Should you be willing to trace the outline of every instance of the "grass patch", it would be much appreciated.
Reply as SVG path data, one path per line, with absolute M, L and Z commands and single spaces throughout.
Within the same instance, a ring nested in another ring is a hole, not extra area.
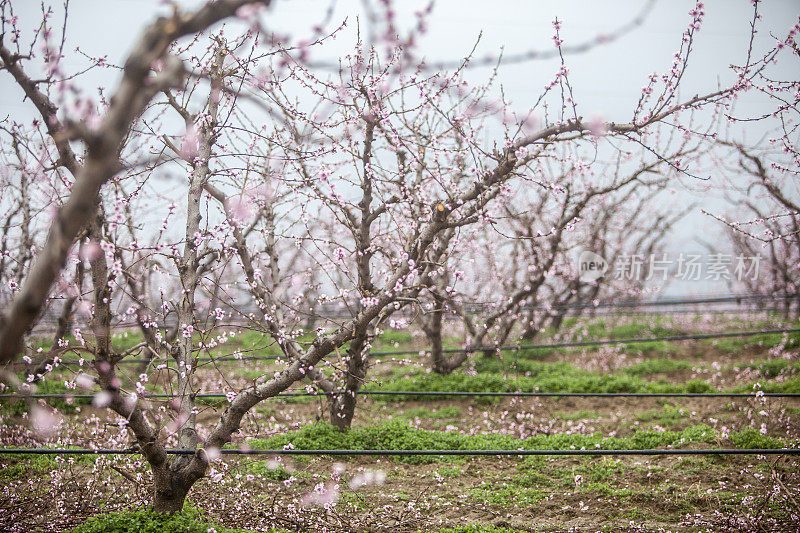
M 48 398 L 40 400 L 66 414 L 73 414 L 77 412 L 77 407 L 83 405 L 90 405 L 92 400 L 89 398 L 73 398 L 69 401 L 61 398 Z M 78 394 L 84 392 L 79 390 L 78 391 L 67 388 L 62 381 L 46 380 L 46 379 L 36 383 L 36 394 Z M 6 416 L 20 416 L 29 410 L 28 406 L 24 399 L 9 398 L 3 400 L 0 410 Z
M 420 407 L 408 409 L 403 411 L 400 416 L 407 418 L 436 419 L 458 419 L 461 415 L 460 409 L 456 406 L 446 406 L 437 410 L 433 410 L 425 407 Z
M 282 355 L 282 351 L 273 338 L 268 334 L 253 330 L 238 331 L 226 344 L 239 349 L 245 356 L 269 356 Z M 413 342 L 413 337 L 409 331 L 387 330 L 375 338 L 374 343 L 375 351 L 389 350 L 409 345 Z M 309 345 L 315 339 L 315 334 L 306 333 L 294 339 L 303 346 Z M 349 342 L 338 348 L 341 353 L 345 353 L 349 346 Z M 228 353 L 235 350 L 227 349 Z
M 490 525 L 476 525 L 472 525 L 456 526 L 456 527 L 437 530 L 437 533 L 517 533 L 521 530 L 514 530 L 503 527 L 501 527 Z
M 34 473 L 40 476 L 47 474 L 56 470 L 61 470 L 65 468 L 65 463 L 70 464 L 91 464 L 96 462 L 98 456 L 90 455 L 66 455 L 62 456 L 44 455 L 29 455 L 27 456 L 15 456 L 0 468 L 0 479 L 15 479 L 30 475 Z
M 547 363 L 529 362 L 531 375 L 521 376 L 504 376 L 489 372 L 479 372 L 476 376 L 463 373 L 454 373 L 446 376 L 417 370 L 410 376 L 388 378 L 380 385 L 371 382 L 365 386 L 364 390 L 401 390 L 415 392 L 451 391 L 456 392 L 546 392 L 550 393 L 571 392 L 605 393 L 610 392 L 661 393 L 690 392 L 699 393 L 716 391 L 710 385 L 701 380 L 694 380 L 676 385 L 663 380 L 657 382 L 645 381 L 636 376 L 621 374 L 600 374 L 574 367 L 565 363 Z M 392 395 L 382 395 L 374 399 L 378 401 L 396 401 L 404 399 L 431 400 L 445 398 L 437 396 L 414 396 L 396 397 Z
M 598 433 L 589 435 L 571 434 L 538 435 L 525 439 L 518 439 L 504 434 L 489 434 L 467 435 L 459 433 L 411 428 L 402 421 L 394 420 L 387 422 L 343 432 L 326 423 L 319 423 L 267 439 L 251 439 L 249 445 L 258 449 L 280 449 L 290 444 L 296 449 L 360 449 L 395 450 L 506 450 L 633 449 L 659 448 L 669 446 L 678 447 L 694 443 L 716 443 L 720 435 L 706 425 L 693 426 L 680 431 L 639 430 L 627 437 L 606 437 Z M 458 460 L 456 456 L 396 456 L 395 461 L 415 463 L 425 463 Z
M 567 468 L 555 466 L 543 457 L 528 457 L 518 468 L 516 473 L 499 484 L 483 482 L 469 492 L 473 499 L 498 505 L 532 505 L 544 500 L 553 494 L 555 488 L 559 487 L 564 488 L 572 484 L 571 471 Z
M 0 478 L 11 479 L 15 479 L 24 476 L 28 471 L 29 473 L 30 466 L 22 462 L 17 463 L 0 468 Z
M 576 468 L 576 472 L 583 476 L 586 481 L 598 483 L 608 481 L 612 479 L 619 479 L 626 468 L 619 460 L 609 459 L 601 459 L 603 460 L 588 462 L 583 464 Z
M 569 413 L 562 413 L 560 412 L 553 415 L 557 418 L 567 421 L 575 421 L 585 419 L 596 419 L 600 418 L 599 412 L 594 411 L 590 411 L 580 410 L 575 412 Z
M 663 356 L 668 354 L 677 352 L 679 349 L 678 345 L 668 341 L 648 341 L 626 344 L 622 345 L 622 351 L 628 353 L 655 353 Z
M 758 390 L 765 392 L 778 393 L 800 393 L 800 377 L 795 377 L 795 378 L 782 381 L 771 381 L 759 382 L 756 384 L 747 384 L 738 386 L 731 389 L 731 392 L 753 393 Z
M 671 372 L 679 370 L 691 369 L 692 365 L 685 361 L 663 358 L 659 358 L 641 362 L 624 368 L 623 367 L 622 372 L 629 375 L 638 376 Z
M 451 478 L 458 477 L 464 474 L 464 470 L 458 467 L 447 466 L 443 466 L 438 468 L 436 472 L 443 478 Z
M 684 330 L 665 325 L 663 318 L 658 317 L 647 322 L 633 322 L 625 324 L 611 324 L 607 321 L 602 319 L 589 322 L 582 325 L 573 324 L 572 340 L 577 341 L 595 339 L 622 339 L 664 337 L 686 334 Z
M 116 353 L 120 353 L 130 349 L 145 340 L 140 330 L 132 329 L 111 334 L 111 342 L 113 349 Z M 52 346 L 52 338 L 44 337 L 32 338 L 32 346 L 35 350 L 42 349 L 42 352 L 48 352 Z M 64 335 L 64 340 L 71 346 L 81 346 L 72 334 Z M 64 359 L 67 360 L 78 360 L 76 359 Z
M 785 444 L 779 439 L 762 434 L 757 429 L 749 428 L 738 432 L 731 433 L 729 437 L 732 443 L 738 448 L 753 449 L 769 449 L 782 448 Z
M 793 374 L 800 371 L 800 362 L 790 362 L 784 359 L 771 359 L 747 364 L 737 365 L 736 369 L 748 369 L 757 371 L 766 378 L 772 378 L 784 374 Z
M 778 333 L 764 334 L 742 337 L 733 337 L 717 339 L 708 339 L 699 341 L 712 345 L 720 351 L 728 353 L 733 353 L 738 352 L 750 346 L 758 346 L 766 348 L 771 348 L 780 344 L 785 334 L 788 338 L 786 344 L 786 348 L 795 348 L 800 347 L 800 333 L 794 332 L 784 334 Z M 797 327 L 795 324 L 790 327 Z
M 364 495 L 356 492 L 342 492 L 339 497 L 338 503 L 337 505 L 346 509 L 362 512 L 368 511 L 371 507 Z
M 685 410 L 672 405 L 666 405 L 662 407 L 651 409 L 636 415 L 636 419 L 642 422 L 656 422 L 660 425 L 665 426 L 669 426 L 677 424 L 682 419 L 688 416 Z
M 413 337 L 410 332 L 397 330 L 386 330 L 375 339 L 377 344 L 381 346 L 407 345 L 413 343 Z
M 281 463 L 276 465 L 269 460 L 262 460 L 248 463 L 245 467 L 245 470 L 249 473 L 261 476 L 263 478 L 275 481 L 283 481 L 288 479 L 292 476 L 284 467 Z
M 91 517 L 83 524 L 67 531 L 71 533 L 208 533 L 212 528 L 219 533 L 248 533 L 252 531 L 236 528 L 229 528 L 207 522 L 198 510 L 190 508 L 179 514 L 162 514 L 143 509 L 105 513 Z M 270 529 L 270 533 L 279 533 L 278 530 Z

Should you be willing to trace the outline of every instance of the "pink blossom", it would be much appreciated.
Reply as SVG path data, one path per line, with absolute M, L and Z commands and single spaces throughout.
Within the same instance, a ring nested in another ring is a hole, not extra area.
M 33 430 L 40 438 L 47 439 L 54 435 L 59 423 L 59 418 L 50 410 L 44 407 L 35 404 L 31 409 L 30 421 Z
M 225 205 L 226 210 L 231 217 L 238 222 L 242 223 L 246 223 L 253 218 L 255 211 L 253 203 L 249 196 L 245 194 L 240 194 L 226 200 Z
M 79 254 L 80 259 L 84 261 L 92 261 L 100 257 L 100 255 L 102 252 L 101 248 L 97 242 L 92 240 L 83 244 L 80 249 Z
M 315 486 L 313 491 L 305 495 L 301 499 L 301 505 L 304 507 L 320 506 L 328 509 L 339 500 L 339 484 L 326 484 L 320 483 Z
M 588 124 L 591 135 L 595 137 L 599 137 L 603 136 L 608 133 L 608 125 L 601 115 L 597 114 L 593 114 L 590 118 Z
M 75 379 L 75 383 L 81 388 L 86 390 L 91 389 L 94 385 L 94 379 L 89 375 L 85 373 L 80 373 Z
M 349 484 L 350 488 L 354 490 L 363 487 L 373 485 L 381 485 L 385 482 L 386 474 L 381 470 L 367 470 L 364 472 L 358 474 L 352 478 Z
M 241 19 L 248 21 L 258 16 L 260 12 L 264 6 L 259 4 L 248 4 L 242 6 L 238 8 L 236 12 L 236 16 Z
M 191 163 L 198 154 L 199 150 L 199 133 L 193 124 L 186 127 L 186 131 L 182 139 L 180 149 L 180 156 Z
M 221 452 L 219 448 L 215 447 L 208 447 L 210 448 L 205 448 L 205 452 L 209 462 L 213 462 L 217 460 L 221 457 Z
M 92 403 L 93 406 L 97 408 L 102 408 L 107 406 L 111 403 L 112 397 L 110 393 L 106 391 L 100 391 L 95 394 Z

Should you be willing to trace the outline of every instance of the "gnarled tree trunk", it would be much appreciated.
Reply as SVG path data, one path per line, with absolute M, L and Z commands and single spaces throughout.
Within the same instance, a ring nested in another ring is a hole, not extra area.
M 345 388 L 342 393 L 333 395 L 330 410 L 330 420 L 332 425 L 343 431 L 347 431 L 351 426 L 357 402 L 357 394 L 365 379 L 368 366 L 369 346 L 368 341 L 370 337 L 365 329 L 352 341 L 347 354 L 346 375 L 344 380 Z
M 443 347 L 442 327 L 444 318 L 444 312 L 445 300 L 438 291 L 431 290 L 434 302 L 434 306 L 433 310 L 422 317 L 421 326 L 430 344 L 432 363 L 432 370 L 438 374 L 447 375 L 451 373 L 465 362 L 467 358 L 467 352 L 457 352 L 449 357 L 445 354 Z

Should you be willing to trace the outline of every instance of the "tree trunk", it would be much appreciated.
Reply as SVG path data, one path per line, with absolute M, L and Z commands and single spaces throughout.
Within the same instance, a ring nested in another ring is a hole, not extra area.
M 553 317 L 551 321 L 551 327 L 556 334 L 560 329 L 564 319 L 566 313 L 562 311 Z
M 188 490 L 174 490 L 160 491 L 156 490 L 153 502 L 153 511 L 159 513 L 164 513 L 173 514 L 181 512 L 188 492 Z
M 432 370 L 437 373 L 443 375 L 447 375 L 462 365 L 467 360 L 466 353 L 457 353 L 448 359 L 443 350 L 442 328 L 444 313 L 444 300 L 434 293 L 434 308 L 430 313 L 423 317 L 422 324 L 422 328 L 430 344 L 430 348 L 432 360 Z
M 348 431 L 351 426 L 355 411 L 356 401 L 355 393 L 351 393 L 351 391 L 346 391 L 335 398 L 331 405 L 330 421 L 332 425 L 341 431 Z
M 437 338 L 437 342 L 432 343 L 432 347 L 431 351 L 432 357 L 432 370 L 437 373 L 443 375 L 448 375 L 461 366 L 467 359 L 467 352 L 456 352 L 452 357 L 448 357 L 444 354 L 440 335 L 441 329 L 439 329 L 439 333 Z
M 189 476 L 174 470 L 175 464 L 170 467 L 165 464 L 162 468 L 156 469 L 154 475 L 153 512 L 174 514 L 182 511 L 186 498 L 191 487 L 195 481 L 201 477 L 197 475 L 193 476 Z
M 536 313 L 533 307 L 533 302 L 531 305 L 531 309 L 527 310 L 523 333 L 522 334 L 522 338 L 526 341 L 532 341 L 539 333 L 539 328 L 538 330 L 539 322 L 537 319 Z
M 492 340 L 493 345 L 497 347 L 503 346 L 507 341 L 515 324 L 515 320 L 512 319 L 502 321 L 497 333 Z M 496 348 L 489 348 L 482 350 L 484 360 L 485 359 L 495 359 L 500 357 L 500 351 Z M 481 339 L 481 344 L 484 344 L 486 336 L 484 335 Z
M 356 336 L 348 351 L 348 357 L 346 366 L 345 389 L 342 394 L 335 396 L 331 404 L 331 410 L 330 417 L 332 425 L 343 431 L 349 430 L 353 419 L 357 400 L 357 394 L 366 376 L 369 351 L 367 344 L 370 337 L 365 331 Z

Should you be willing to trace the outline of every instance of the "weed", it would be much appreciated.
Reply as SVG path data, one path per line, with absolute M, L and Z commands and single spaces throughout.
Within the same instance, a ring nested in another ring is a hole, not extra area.
M 610 459 L 606 459 L 599 461 L 593 461 L 584 463 L 576 469 L 588 482 L 603 482 L 620 476 L 623 472 L 625 468 L 621 461 Z
M 678 370 L 691 369 L 692 365 L 684 361 L 664 358 L 659 358 L 641 362 L 622 369 L 623 373 L 636 376 L 640 376 L 654 374 L 672 372 Z
M 481 372 L 476 375 L 470 375 L 463 373 L 454 373 L 446 376 L 422 371 L 417 371 L 410 376 L 392 378 L 385 380 L 380 388 L 375 384 L 367 384 L 364 390 L 400 390 L 416 392 L 450 391 L 463 392 L 512 392 L 516 391 L 531 392 L 581 392 L 596 393 L 619 392 L 655 393 L 692 392 L 714 392 L 713 388 L 704 381 L 694 380 L 680 384 L 672 384 L 665 381 L 651 382 L 629 375 L 603 375 L 574 367 L 565 363 L 556 363 L 550 364 L 536 363 L 535 371 L 531 371 L 531 375 L 507 377 L 495 373 Z M 397 397 L 390 395 L 381 395 L 376 401 L 396 401 L 402 399 L 425 400 L 443 399 L 438 396 L 415 396 Z
M 636 415 L 636 419 L 642 422 L 657 422 L 659 425 L 664 426 L 674 425 L 684 418 L 688 416 L 685 410 L 672 405 L 667 405 L 660 408 L 651 409 Z
M 275 481 L 283 481 L 291 477 L 282 464 L 274 464 L 273 462 L 265 460 L 255 461 L 247 464 L 246 469 L 247 472 L 261 476 L 263 478 Z
M 752 428 L 748 428 L 741 431 L 731 433 L 729 437 L 731 441 L 739 448 L 756 449 L 763 449 L 780 448 L 784 446 L 783 442 L 779 439 L 761 434 L 758 430 Z
M 491 525 L 466 525 L 462 526 L 458 526 L 439 530 L 435 533 L 516 533 L 517 530 L 514 530 L 503 527 L 499 527 Z
M 593 411 L 589 411 L 581 410 L 576 412 L 568 413 L 557 413 L 553 416 L 562 420 L 569 421 L 575 421 L 585 419 L 596 419 L 600 418 L 599 412 Z
M 227 528 L 206 522 L 199 511 L 189 508 L 178 514 L 162 514 L 143 509 L 107 513 L 91 517 L 82 525 L 69 530 L 70 533 L 206 533 L 212 529 L 220 533 L 248 533 L 248 530 Z M 270 530 L 274 533 L 279 533 L 275 530 Z
M 732 392 L 748 392 L 752 393 L 756 390 L 773 393 L 800 393 L 800 376 L 783 381 L 775 382 L 765 381 L 761 381 L 756 384 L 744 384 L 731 389 Z
M 766 378 L 772 378 L 785 373 L 796 373 L 800 371 L 800 362 L 790 362 L 784 359 L 771 359 L 769 360 L 761 361 L 748 364 L 738 365 L 737 369 L 749 369 L 757 371 Z
M 427 419 L 458 419 L 461 415 L 461 410 L 456 406 L 446 406 L 435 411 L 425 407 L 420 407 L 408 409 L 401 413 L 401 416 L 412 419 L 414 418 Z
M 66 414 L 75 414 L 78 406 L 91 404 L 91 399 L 87 398 L 48 398 L 40 400 Z M 76 391 L 66 387 L 62 381 L 48 380 L 42 380 L 36 384 L 36 394 L 76 394 Z M 19 416 L 28 411 L 28 404 L 22 399 L 4 399 L 2 403 L 2 413 L 7 416 Z
M 680 431 L 639 430 L 627 437 L 606 437 L 598 433 L 589 435 L 571 434 L 536 435 L 523 440 L 501 434 L 484 434 L 468 435 L 456 432 L 429 430 L 408 427 L 403 421 L 395 420 L 371 426 L 356 428 L 343 432 L 326 423 L 319 423 L 267 439 L 254 439 L 248 442 L 253 448 L 268 449 L 280 449 L 289 444 L 298 449 L 442 450 L 543 450 L 644 449 L 682 446 L 694 443 L 716 443 L 721 436 L 707 425 L 692 426 Z M 415 463 L 425 463 L 460 460 L 457 456 L 396 456 L 394 460 Z M 770 441 L 738 438 L 732 442 L 741 447 L 765 444 Z M 772 443 L 779 446 L 781 441 L 773 438 Z
M 456 467 L 447 466 L 443 466 L 439 468 L 436 471 L 441 477 L 448 478 L 458 477 L 464 474 L 463 469 Z
M 728 353 L 735 353 L 741 351 L 749 346 L 758 346 L 766 348 L 771 348 L 780 344 L 782 341 L 784 334 L 777 333 L 771 334 L 761 334 L 745 337 L 733 337 L 718 339 L 705 340 L 701 341 L 714 346 L 720 351 Z M 800 347 L 800 333 L 787 333 L 788 339 L 785 347 L 794 348 Z

